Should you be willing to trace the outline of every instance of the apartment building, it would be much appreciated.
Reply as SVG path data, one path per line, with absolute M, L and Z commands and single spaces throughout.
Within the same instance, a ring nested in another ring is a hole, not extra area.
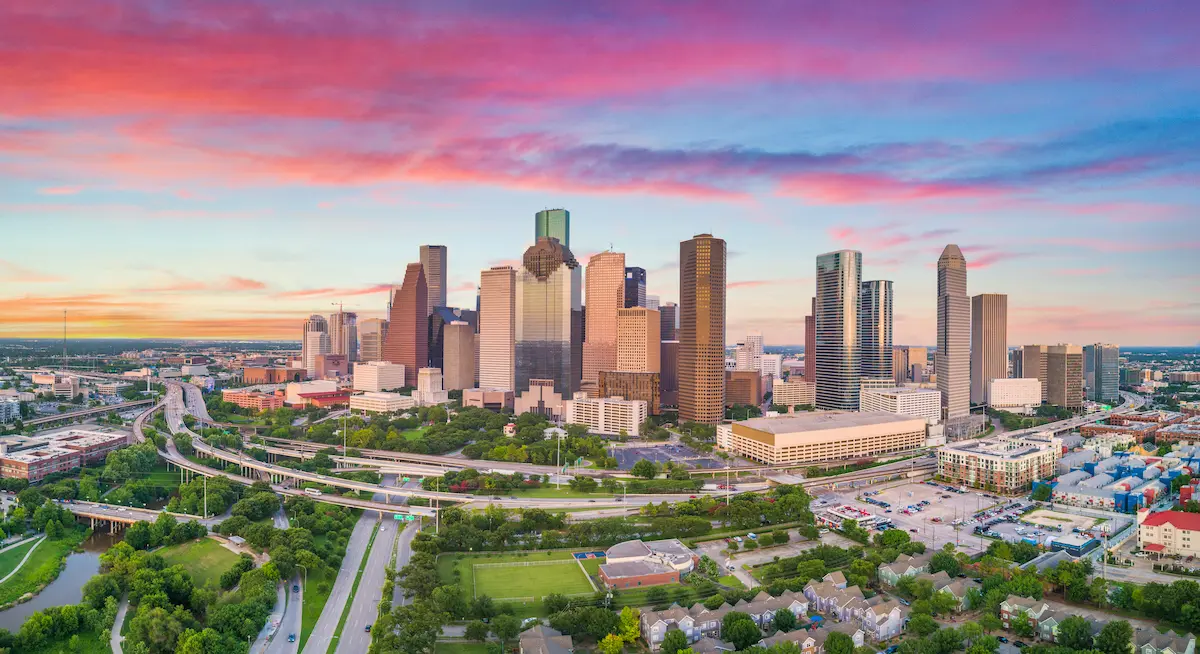
M 626 400 L 620 397 L 600 398 L 591 398 L 582 392 L 574 394 L 573 399 L 564 402 L 565 423 L 586 425 L 590 433 L 609 435 L 619 435 L 622 431 L 629 436 L 640 436 L 640 426 L 648 417 L 648 407 L 646 401 L 636 400 Z
M 942 447 L 938 452 L 938 475 L 949 483 L 1005 493 L 1027 492 L 1033 482 L 1053 477 L 1062 451 L 1061 440 L 1056 437 L 1036 437 L 1010 438 L 998 437 L 955 442 Z

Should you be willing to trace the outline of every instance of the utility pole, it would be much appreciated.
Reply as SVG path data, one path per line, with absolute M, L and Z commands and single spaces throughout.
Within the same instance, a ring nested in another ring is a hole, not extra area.
M 207 477 L 203 477 L 204 499 L 204 509 L 203 514 L 206 519 L 207 517 Z

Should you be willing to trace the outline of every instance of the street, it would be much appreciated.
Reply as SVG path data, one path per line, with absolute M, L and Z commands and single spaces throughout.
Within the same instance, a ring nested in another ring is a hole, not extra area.
M 352 531 L 340 569 L 335 579 L 328 599 L 303 651 L 307 654 L 326 654 L 346 603 L 373 528 L 378 519 L 378 513 L 365 510 Z

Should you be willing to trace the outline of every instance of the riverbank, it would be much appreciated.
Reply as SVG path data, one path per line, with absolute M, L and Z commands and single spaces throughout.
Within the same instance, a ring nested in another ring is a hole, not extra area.
M 0 612 L 18 603 L 28 594 L 30 599 L 57 578 L 64 567 L 66 557 L 90 535 L 91 529 L 81 526 L 77 526 L 65 533 L 63 538 L 55 540 L 46 539 L 34 550 L 21 568 L 0 586 Z

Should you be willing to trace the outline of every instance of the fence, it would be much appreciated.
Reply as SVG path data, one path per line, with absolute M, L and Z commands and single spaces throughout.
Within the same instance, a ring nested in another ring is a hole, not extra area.
M 533 566 L 562 565 L 575 563 L 576 559 L 573 558 L 569 559 L 550 560 L 532 561 L 520 561 L 510 562 L 488 563 L 473 564 L 472 569 L 489 568 L 520 567 Z

